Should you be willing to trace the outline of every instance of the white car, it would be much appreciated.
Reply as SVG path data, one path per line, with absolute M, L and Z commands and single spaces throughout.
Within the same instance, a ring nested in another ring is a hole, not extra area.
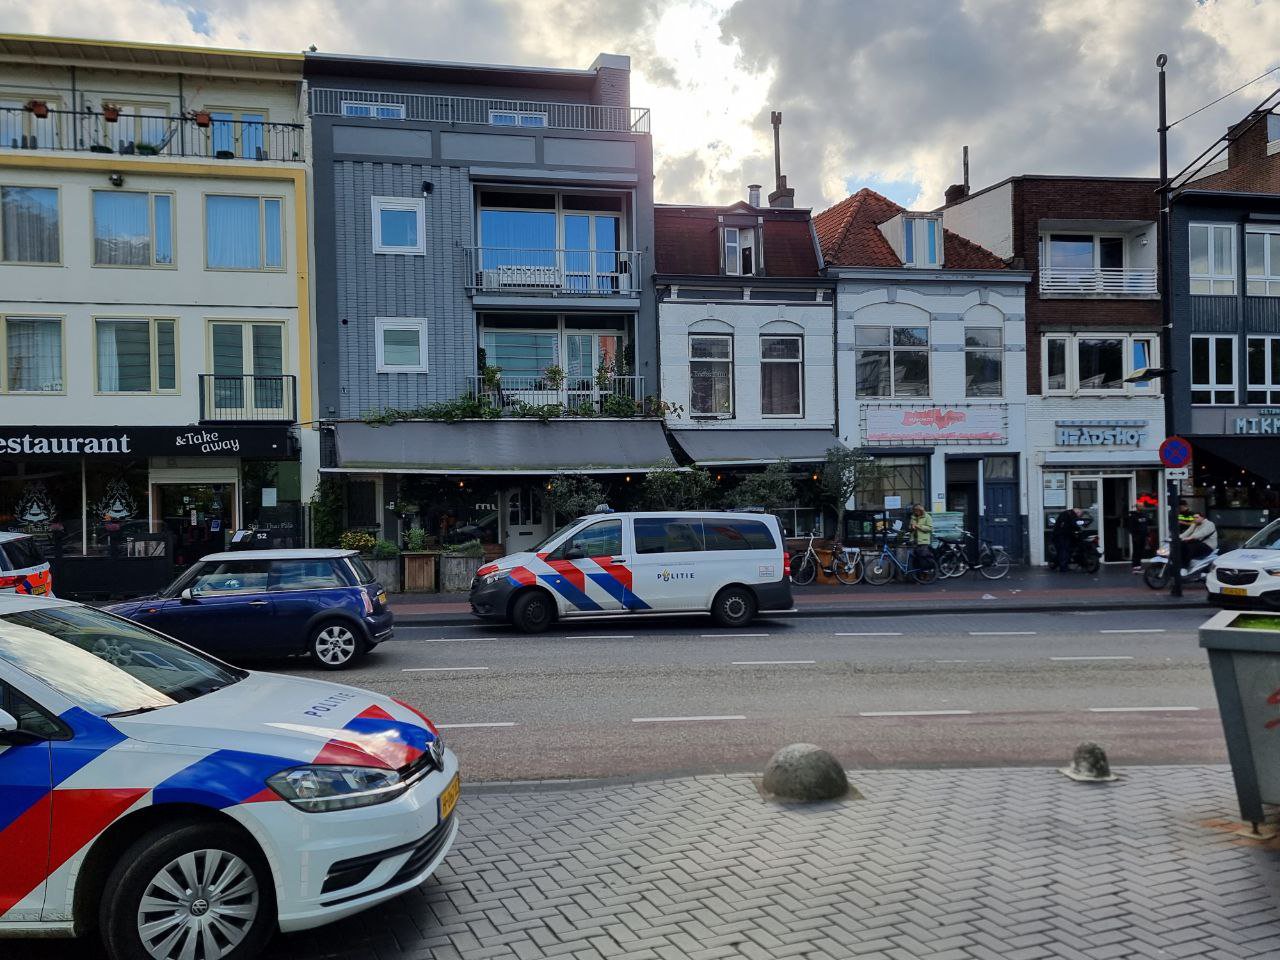
M 1222 555 L 1216 560 L 1206 579 L 1209 602 L 1224 606 L 1231 605 L 1254 607 L 1280 608 L 1280 520 L 1275 520 L 1252 537 L 1241 547 Z
M 473 614 L 483 619 L 507 621 L 526 632 L 541 632 L 558 618 L 576 618 L 707 612 L 722 627 L 746 626 L 759 611 L 792 609 L 792 596 L 783 537 L 776 517 L 762 513 L 672 512 L 598 513 L 571 522 L 531 551 L 509 555 L 479 568 L 471 586 L 470 600 Z
M 0 937 L 99 934 L 112 960 L 249 960 L 276 930 L 296 931 L 331 922 L 395 897 L 423 882 L 441 863 L 457 834 L 458 762 L 427 718 L 410 705 L 376 694 L 323 681 L 244 671 L 107 612 L 59 600 L 0 594 Z

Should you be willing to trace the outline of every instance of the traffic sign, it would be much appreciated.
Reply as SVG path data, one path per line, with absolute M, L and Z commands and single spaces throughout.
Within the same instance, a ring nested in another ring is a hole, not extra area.
M 1162 443 L 1159 449 L 1160 460 L 1166 468 L 1181 468 L 1190 466 L 1192 458 L 1192 450 L 1190 442 L 1179 436 L 1174 435 L 1166 438 Z
M 1190 467 L 1181 467 L 1177 468 L 1165 468 L 1165 477 L 1167 481 L 1181 481 L 1190 479 Z

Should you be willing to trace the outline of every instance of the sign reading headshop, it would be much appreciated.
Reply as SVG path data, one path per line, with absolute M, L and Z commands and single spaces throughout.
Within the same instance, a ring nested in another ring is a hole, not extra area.
M 105 426 L 0 427 L 0 459 L 19 460 L 36 457 L 62 457 L 231 456 L 278 459 L 296 456 L 296 446 L 289 427 L 284 425 L 204 427 L 186 426 L 158 427 Z

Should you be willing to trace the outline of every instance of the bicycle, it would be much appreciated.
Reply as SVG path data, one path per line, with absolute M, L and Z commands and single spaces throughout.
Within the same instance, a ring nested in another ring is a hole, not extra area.
M 935 559 L 938 565 L 938 572 L 940 577 L 945 579 L 960 576 L 969 569 L 968 559 L 964 551 L 962 541 L 942 538 L 938 542 L 938 546 L 934 548 Z
M 833 548 L 830 565 L 822 567 L 824 573 L 834 576 L 841 584 L 852 585 L 857 583 L 865 576 L 860 548 L 840 545 Z M 821 560 L 813 544 L 817 535 L 811 532 L 805 552 L 792 560 L 791 578 L 795 584 L 804 585 L 811 583 L 816 577 Z
M 914 546 L 908 554 L 908 563 L 904 565 L 885 539 L 881 545 L 881 552 L 865 564 L 864 580 L 876 586 L 887 584 L 898 573 L 905 577 L 910 576 L 916 583 L 925 584 L 934 582 L 938 577 L 938 563 L 932 555 L 918 556 Z

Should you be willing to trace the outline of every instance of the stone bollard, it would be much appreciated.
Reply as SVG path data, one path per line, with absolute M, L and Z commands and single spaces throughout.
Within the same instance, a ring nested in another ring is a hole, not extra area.
M 841 798 L 850 794 L 850 786 L 843 768 L 829 752 L 815 745 L 802 743 L 785 746 L 773 755 L 766 768 L 761 786 L 764 793 L 782 801 L 816 802 Z
M 1098 744 L 1091 742 L 1083 742 L 1075 749 L 1071 766 L 1060 770 L 1061 773 L 1074 780 L 1082 782 L 1109 782 L 1118 779 L 1112 772 L 1104 749 Z

